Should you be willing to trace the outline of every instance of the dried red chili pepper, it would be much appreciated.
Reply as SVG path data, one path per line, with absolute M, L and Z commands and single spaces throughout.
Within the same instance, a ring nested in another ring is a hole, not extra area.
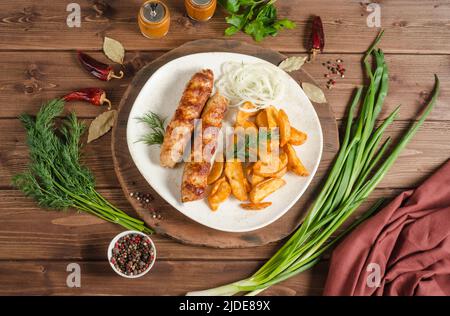
M 111 102 L 106 97 L 106 93 L 103 89 L 99 88 L 84 88 L 70 93 L 63 97 L 63 101 L 86 101 L 94 105 L 98 106 L 102 105 L 106 102 L 108 105 L 108 109 L 111 109 Z
M 323 26 L 321 19 L 318 15 L 313 18 L 312 25 L 312 32 L 311 45 L 310 56 L 309 61 L 313 61 L 318 53 L 323 51 L 325 44 L 325 39 L 324 35 Z
M 115 74 L 112 66 L 105 64 L 82 52 L 78 51 L 77 53 L 78 59 L 84 68 L 94 76 L 101 80 L 106 81 L 110 81 L 112 78 L 121 79 L 124 74 L 121 70 L 118 75 Z

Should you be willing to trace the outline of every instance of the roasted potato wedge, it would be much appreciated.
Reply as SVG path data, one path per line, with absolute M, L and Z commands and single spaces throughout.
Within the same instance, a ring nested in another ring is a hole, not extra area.
M 258 203 L 271 194 L 286 184 L 286 183 L 284 179 L 276 178 L 271 178 L 266 180 L 265 180 L 254 187 L 253 188 L 249 195 L 251 203 Z
M 291 127 L 291 131 L 289 141 L 290 144 L 296 146 L 301 145 L 305 143 L 307 139 L 307 134 L 298 130 L 293 127 Z
M 250 192 L 252 188 L 252 186 L 249 180 L 252 172 L 251 167 L 252 164 L 248 164 L 244 169 L 244 181 L 247 193 L 248 192 Z
M 236 159 L 225 162 L 225 174 L 231 186 L 232 193 L 238 200 L 245 201 L 248 199 L 248 196 L 246 188 L 245 179 L 242 163 Z
M 249 118 L 253 116 L 255 116 L 259 113 L 257 111 L 251 112 L 250 112 L 239 110 L 236 116 L 236 121 L 235 125 L 238 126 L 243 126 L 246 121 L 248 121 Z M 254 104 L 250 102 L 247 102 L 242 105 L 242 108 L 247 109 L 254 109 L 256 108 Z
M 288 156 L 284 151 L 282 152 L 281 152 L 279 157 L 280 161 L 280 170 L 286 167 L 287 167 L 289 159 L 288 161 Z
M 269 145 L 269 149 L 270 153 L 278 154 L 279 153 L 280 145 L 280 140 L 279 131 L 278 131 L 275 129 L 274 128 L 271 132 L 271 134 L 270 139 L 268 143 Z
M 289 120 L 287 115 L 284 110 L 280 109 L 278 112 L 277 121 L 279 129 L 280 137 L 280 145 L 281 147 L 287 144 L 290 139 L 291 135 L 291 128 Z
M 246 168 L 246 176 L 249 181 L 249 182 L 252 187 L 261 182 L 266 178 L 257 175 L 253 173 L 253 165 L 255 164 L 248 164 Z
M 248 179 L 246 178 L 244 178 L 244 182 L 246 191 L 248 193 L 252 190 L 252 186 Z
M 250 121 L 246 120 L 248 121 L 244 121 L 241 126 L 246 129 L 247 132 L 249 128 L 250 130 L 251 128 L 251 132 L 256 132 L 258 131 L 258 127 L 257 126 L 254 122 Z
M 254 174 L 253 172 L 250 178 L 250 182 L 252 186 L 253 187 L 265 180 L 267 178 Z
M 224 162 L 222 161 L 218 161 L 216 160 L 213 165 L 209 175 L 208 176 L 207 183 L 208 185 L 212 184 L 219 179 L 222 175 L 224 168 Z
M 280 172 L 287 167 L 288 161 L 288 157 L 285 152 L 281 152 L 279 157 L 273 156 L 265 158 L 267 159 L 257 161 L 253 166 L 253 173 L 258 176 L 263 177 L 279 177 L 278 171 Z
M 270 129 L 278 127 L 278 118 L 277 120 L 278 115 L 278 111 L 275 107 L 271 106 L 265 109 L 267 120 L 267 127 Z
M 269 177 L 273 174 L 280 170 L 281 162 L 280 158 L 275 156 L 273 157 L 267 157 L 266 159 L 255 162 L 253 166 L 253 173 L 259 176 L 264 177 Z
M 288 159 L 288 169 L 292 171 L 296 174 L 300 176 L 307 176 L 310 174 L 309 173 L 302 163 L 300 159 L 297 155 L 294 148 L 293 148 L 291 144 L 286 144 L 283 148 L 285 149 L 283 150 L 287 153 Z
M 266 208 L 272 205 L 272 202 L 262 202 L 260 203 L 244 203 L 240 204 L 241 207 L 247 210 L 261 210 Z
M 221 178 L 215 182 L 210 193 L 208 197 L 208 201 L 210 208 L 214 211 L 218 210 L 219 205 L 227 199 L 231 193 L 231 187 L 229 183 L 227 181 L 225 177 Z
M 283 151 L 280 155 L 280 170 L 270 176 L 270 178 L 281 178 L 287 173 L 288 169 L 287 164 L 288 166 L 288 157 L 286 153 L 284 152 Z
M 265 160 L 269 159 L 274 155 L 278 155 L 280 147 L 278 131 L 275 128 L 270 131 L 266 131 L 268 134 L 261 130 L 259 131 L 258 138 L 258 156 L 260 160 Z
M 245 168 L 245 175 L 249 180 L 252 174 L 253 163 L 248 163 Z
M 249 121 L 245 121 L 243 126 L 237 126 L 235 130 L 233 142 L 232 146 L 229 150 L 233 149 L 234 155 L 242 161 L 254 161 L 257 159 L 258 151 L 258 129 L 254 122 Z
M 287 166 L 283 168 L 277 172 L 271 175 L 270 178 L 281 178 L 286 174 L 288 170 Z
M 268 126 L 266 111 L 262 110 L 257 115 L 255 120 L 258 127 L 263 127 L 267 128 Z

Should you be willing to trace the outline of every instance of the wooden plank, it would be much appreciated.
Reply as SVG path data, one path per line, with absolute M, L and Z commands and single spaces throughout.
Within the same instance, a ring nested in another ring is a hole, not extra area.
M 402 153 L 398 160 L 378 187 L 387 188 L 408 188 L 414 186 L 424 179 L 441 164 L 450 157 L 450 142 L 448 141 L 450 133 L 450 121 L 426 121 L 413 140 Z M 0 134 L 2 138 L 0 145 L 0 187 L 9 188 L 12 175 L 25 169 L 28 159 L 27 149 L 23 129 L 19 121 L 15 119 L 5 119 L 0 121 Z M 109 134 L 86 146 L 83 159 L 93 172 L 96 178 L 98 187 L 119 187 L 113 167 L 110 146 L 111 136 Z M 406 121 L 396 121 L 386 132 L 386 136 L 398 137 L 411 124 Z
M 270 225 L 254 231 L 231 234 L 227 232 L 221 232 L 198 224 L 179 212 L 162 198 L 158 194 L 153 188 L 149 187 L 147 181 L 143 178 L 133 162 L 126 144 L 128 120 L 129 114 L 138 95 L 150 76 L 163 65 L 180 57 L 192 54 L 207 52 L 232 52 L 244 54 L 250 54 L 274 64 L 279 64 L 285 57 L 281 54 L 269 49 L 236 41 L 214 40 L 210 39 L 187 43 L 169 52 L 146 66 L 137 74 L 124 94 L 119 106 L 118 113 L 119 118 L 113 128 L 111 146 L 114 165 L 119 182 L 127 193 L 145 188 L 153 198 L 151 203 L 152 207 L 163 210 L 167 213 L 166 220 L 160 224 L 156 231 L 187 244 L 223 248 L 240 248 L 260 246 L 283 239 L 295 230 L 300 219 L 304 217 L 305 211 L 313 200 L 314 193 L 321 184 L 317 181 L 312 182 L 300 200 L 296 201 L 289 212 Z M 330 168 L 330 163 L 337 153 L 339 148 L 338 131 L 335 117 L 329 103 L 313 104 L 317 113 L 323 132 L 323 149 L 320 167 L 315 176 L 316 179 L 322 179 Z M 155 227 L 155 219 L 134 199 L 128 198 L 134 209 L 150 227 Z M 313 78 L 303 70 L 298 70 L 293 78 L 298 82 L 307 82 L 317 85 Z
M 69 210 L 66 212 L 40 209 L 33 200 L 24 196 L 20 191 L 12 190 L 0 190 L 0 221 L 3 225 L 0 229 L 0 260 L 46 260 L 55 258 L 62 259 L 87 260 L 104 260 L 110 240 L 117 234 L 126 229 L 120 226 L 107 222 L 90 215 Z M 224 260 L 241 259 L 266 259 L 276 250 L 277 245 L 272 245 L 249 249 L 244 252 L 242 250 L 222 249 L 222 250 L 184 245 L 164 237 L 153 235 L 153 239 L 156 243 L 159 259 L 168 260 L 178 260 L 191 259 L 195 260 L 220 259 Z M 137 217 L 125 198 L 121 189 L 99 190 L 112 203 L 133 216 Z M 163 217 L 164 222 L 164 213 L 160 213 Z
M 262 263 L 258 261 L 224 262 L 210 261 L 157 261 L 153 269 L 146 275 L 137 279 L 125 279 L 115 274 L 107 262 L 79 262 L 81 270 L 81 288 L 68 288 L 66 282 L 69 272 L 66 272 L 66 266 L 74 261 L 46 261 L 24 262 L 6 261 L 0 262 L 0 295 L 183 295 L 190 291 L 206 289 L 239 280 L 250 275 Z M 322 293 L 328 267 L 326 262 L 322 262 L 311 269 L 267 290 L 263 295 L 318 295 Z
M 434 85 L 434 74 L 438 75 L 441 82 L 441 91 L 436 105 L 428 120 L 450 120 L 450 76 L 446 69 L 450 69 L 450 57 L 445 55 L 438 56 L 422 55 L 385 55 L 386 60 L 389 71 L 389 90 L 379 119 L 386 118 L 397 106 L 402 105 L 397 120 L 407 120 L 416 119 L 418 114 L 427 102 Z M 335 113 L 337 118 L 341 119 L 347 116 L 348 106 L 357 86 L 364 85 L 366 76 L 362 66 L 362 55 L 323 54 L 319 55 L 315 63 L 305 65 L 304 69 L 319 82 L 321 87 L 327 93 L 327 98 Z M 337 59 L 342 59 L 346 70 L 345 77 L 335 79 L 337 83 L 331 90 L 326 89 L 326 84 L 329 79 L 324 76 L 328 71 L 322 64 L 330 61 L 334 64 Z
M 18 172 L 25 169 L 28 163 L 28 149 L 25 140 L 26 136 L 23 127 L 19 120 L 15 119 L 0 120 L 0 135 L 2 135 L 2 140 L 0 143 L 0 187 L 9 187 L 11 182 L 11 177 Z M 96 178 L 97 185 L 100 187 L 119 187 L 114 171 L 111 154 L 110 145 L 111 138 L 109 134 L 101 139 L 85 146 L 83 158 L 84 162 L 91 168 Z M 87 137 L 85 133 L 84 138 L 84 144 Z M 91 120 L 86 120 L 89 125 Z
M 171 49 L 193 39 L 206 38 L 221 38 L 225 25 L 223 12 L 219 12 L 213 20 L 206 24 L 194 23 L 185 17 L 182 1 L 168 0 L 173 14 L 171 31 L 166 39 L 149 41 L 139 34 L 135 18 L 140 1 L 109 1 L 114 9 L 97 17 L 91 1 L 81 0 L 83 20 L 81 29 L 65 29 L 67 2 L 20 0 L 13 3 L 0 2 L 0 68 L 3 74 L 0 78 L 0 200 L 0 222 L 0 295 L 86 294 L 172 295 L 219 285 L 248 276 L 279 247 L 280 243 L 243 250 L 224 249 L 218 250 L 182 245 L 162 237 L 154 236 L 158 249 L 158 261 L 153 271 L 144 278 L 131 281 L 115 276 L 105 259 L 106 248 L 110 239 L 123 229 L 113 224 L 104 223 L 93 217 L 72 212 L 47 212 L 36 207 L 35 203 L 10 187 L 10 176 L 26 167 L 27 155 L 23 132 L 18 122 L 10 119 L 25 111 L 34 113 L 44 101 L 80 87 L 97 86 L 106 88 L 113 103 L 117 105 L 130 79 L 105 83 L 92 79 L 79 68 L 71 51 L 35 52 L 16 50 L 100 50 L 103 35 L 120 39 L 128 49 L 126 70 L 129 78 L 141 67 L 161 54 L 161 50 Z M 450 67 L 449 56 L 436 54 L 450 54 L 449 1 L 434 1 L 397 0 L 381 2 L 382 25 L 387 31 L 381 46 L 386 52 L 410 55 L 386 55 L 391 72 L 391 89 L 383 116 L 399 104 L 404 104 L 399 117 L 403 121 L 414 118 L 433 83 L 432 74 L 439 73 L 443 89 L 438 105 L 413 142 L 404 152 L 380 186 L 371 196 L 362 209 L 379 197 L 391 197 L 404 188 L 417 184 L 449 157 L 450 113 L 448 109 L 450 75 L 444 71 Z M 363 82 L 359 56 L 365 50 L 378 31 L 366 26 L 366 7 L 358 1 L 303 1 L 301 7 L 293 0 L 277 3 L 280 14 L 294 19 L 299 26 L 297 30 L 281 33 L 278 37 L 267 40 L 260 45 L 282 51 L 296 53 L 305 52 L 309 28 L 307 21 L 311 13 L 319 13 L 324 21 L 327 40 L 326 50 L 329 54 L 321 55 L 317 63 L 306 65 L 305 69 L 324 87 L 325 81 L 320 63 L 329 59 L 344 58 L 347 66 L 346 78 L 327 94 L 338 118 L 342 118 L 354 86 Z M 118 185 L 112 166 L 109 135 L 87 147 L 85 160 L 96 176 L 102 194 L 127 212 L 133 213 Z M 328 264 L 325 260 L 314 268 L 270 289 L 264 294 L 287 295 L 321 295 Z M 69 289 L 66 285 L 66 265 L 71 262 L 80 262 L 82 270 L 82 289 Z M 74 102 L 68 109 L 74 109 L 81 117 L 92 118 L 105 109 Z M 395 122 L 387 133 L 396 137 L 409 122 Z M 236 39 L 252 42 L 247 36 L 239 34 Z M 96 51 L 93 56 L 104 58 Z
M 160 56 L 162 52 L 131 52 L 127 54 L 125 66 L 126 72 L 126 78 L 122 80 L 113 80 L 106 83 L 93 78 L 80 67 L 75 57 L 75 52 L 0 52 L 0 68 L 6 76 L 0 76 L 0 104 L 1 108 L 0 117 L 15 117 L 25 111 L 31 113 L 36 112 L 41 104 L 49 99 L 61 96 L 73 90 L 83 87 L 97 86 L 105 89 L 114 106 L 117 106 L 131 79 L 137 71 L 149 62 Z M 436 107 L 430 116 L 430 120 L 450 120 L 450 74 L 445 70 L 450 69 L 450 57 L 443 55 L 424 56 L 412 55 L 386 55 L 391 75 L 390 90 L 381 116 L 384 117 L 400 104 L 403 105 L 398 119 L 406 120 L 415 118 L 434 83 L 433 73 L 439 74 L 441 82 L 441 93 Z M 355 87 L 363 83 L 363 70 L 361 64 L 361 55 L 326 54 L 319 56 L 317 62 L 305 65 L 305 70 L 317 80 L 325 91 L 338 120 L 343 118 Z M 347 70 L 345 78 L 337 80 L 337 84 L 333 90 L 326 90 L 325 68 L 321 63 L 338 58 L 343 58 Z M 68 110 L 74 110 L 83 117 L 93 117 L 106 109 L 79 102 L 68 103 Z M 106 62 L 102 53 L 91 53 L 95 57 Z
M 2 225 L 0 229 L 0 260 L 50 260 L 56 258 L 62 260 L 83 260 L 88 261 L 105 260 L 107 248 L 111 239 L 117 234 L 124 230 L 120 226 L 105 222 L 93 216 L 77 213 L 73 210 L 62 212 L 40 209 L 35 202 L 24 196 L 21 192 L 14 190 L 0 190 L 0 221 Z M 281 246 L 281 242 L 255 248 L 239 249 L 217 249 L 184 245 L 162 236 L 154 235 L 152 236 L 157 248 L 159 260 L 263 260 L 268 258 Z M 99 190 L 112 203 L 131 215 L 136 216 L 131 207 L 127 202 L 120 189 Z M 376 189 L 354 215 L 358 216 L 365 211 L 377 200 L 381 198 L 390 198 L 398 194 L 401 190 L 385 189 Z
M 103 35 L 107 35 L 122 41 L 127 49 L 167 50 L 178 46 L 190 40 L 204 38 L 222 38 L 226 26 L 223 9 L 219 9 L 214 18 L 207 23 L 196 23 L 186 17 L 183 2 L 178 0 L 170 0 L 166 1 L 171 10 L 172 22 L 168 36 L 160 40 L 148 40 L 141 35 L 136 20 L 141 1 L 108 1 L 110 8 L 101 16 L 93 9 L 91 1 L 84 0 L 77 2 L 81 5 L 82 23 L 80 28 L 69 28 L 66 24 L 67 15 L 66 8 L 67 2 L 47 0 L 37 2 L 30 0 L 21 0 L 12 2 L 1 2 L 0 7 L 0 44 L 3 49 L 100 49 Z M 295 21 L 298 26 L 295 30 L 283 32 L 276 37 L 265 40 L 261 45 L 287 52 L 298 51 L 305 51 L 310 34 L 310 15 L 321 14 L 326 34 L 326 51 L 331 52 L 363 52 L 379 30 L 367 26 L 367 13 L 365 2 L 352 0 L 338 1 L 327 1 L 305 0 L 299 6 L 296 0 L 285 1 L 277 3 L 280 17 L 287 17 Z M 450 53 L 450 35 L 448 21 L 450 14 L 449 2 L 430 0 L 423 1 L 407 0 L 381 2 L 381 26 L 387 30 L 382 46 L 389 52 L 402 53 Z M 246 34 L 237 34 L 235 39 L 253 42 Z
M 70 92 L 81 88 L 96 87 L 106 89 L 107 97 L 112 101 L 113 106 L 117 107 L 123 93 L 137 70 L 157 57 L 161 55 L 161 52 L 149 53 L 132 52 L 127 54 L 127 61 L 124 66 L 125 76 L 124 80 L 113 80 L 106 82 L 98 80 L 83 69 L 77 60 L 75 51 L 69 52 L 14 52 L 0 53 L 0 68 L 7 76 L 0 76 L 0 103 L 2 107 L 0 117 L 15 117 L 24 112 L 32 113 L 37 111 L 42 104 L 50 99 L 61 97 Z M 80 117 L 94 117 L 106 109 L 103 107 L 98 107 L 82 102 L 70 102 L 67 107 L 68 111 L 75 111 Z M 94 52 L 89 55 L 107 63 L 106 57 L 101 53 Z M 120 66 L 115 68 L 119 70 Z

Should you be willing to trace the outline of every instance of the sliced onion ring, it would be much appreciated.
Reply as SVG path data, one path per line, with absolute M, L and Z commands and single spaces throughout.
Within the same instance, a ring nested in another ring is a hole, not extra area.
M 282 74 L 275 68 L 263 63 L 246 64 L 237 62 L 225 62 L 222 67 L 222 76 L 216 84 L 217 89 L 226 97 L 230 100 L 230 107 L 240 107 L 240 110 L 247 112 L 254 112 L 280 102 L 284 94 L 284 88 Z M 246 102 L 250 102 L 257 106 L 253 109 L 245 109 L 241 106 Z

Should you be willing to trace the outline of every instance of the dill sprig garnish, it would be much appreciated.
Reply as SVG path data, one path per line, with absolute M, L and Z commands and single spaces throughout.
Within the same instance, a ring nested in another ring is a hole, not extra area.
M 12 180 L 13 185 L 38 202 L 39 206 L 46 208 L 62 210 L 73 208 L 95 215 L 107 221 L 119 224 L 128 229 L 141 231 L 147 233 L 152 233 L 151 229 L 147 228 L 143 222 L 127 215 L 126 213 L 114 206 L 95 190 L 95 180 L 89 169 L 80 163 L 81 150 L 80 139 L 85 129 L 85 125 L 79 121 L 74 113 L 62 119 L 61 125 L 56 126 L 55 121 L 64 109 L 64 102 L 59 99 L 55 99 L 42 106 L 36 117 L 25 114 L 18 116 L 27 131 L 27 144 L 29 148 L 30 162 L 27 170 L 14 176 Z
M 138 121 L 147 125 L 150 130 L 147 134 L 143 135 L 138 141 L 143 142 L 148 145 L 153 145 L 162 144 L 164 140 L 165 129 L 164 128 L 164 120 L 154 112 L 150 111 L 150 112 L 141 117 L 137 118 Z

